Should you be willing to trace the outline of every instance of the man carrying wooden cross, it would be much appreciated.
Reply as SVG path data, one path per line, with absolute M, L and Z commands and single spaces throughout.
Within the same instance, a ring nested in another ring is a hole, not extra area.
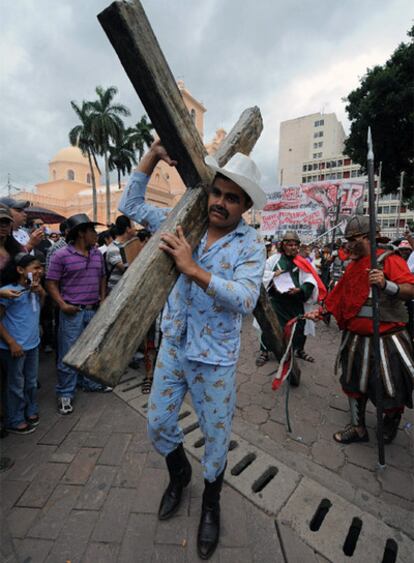
M 170 518 L 178 509 L 183 489 L 191 480 L 191 467 L 183 448 L 183 434 L 178 425 L 178 416 L 186 391 L 190 392 L 205 441 L 205 452 L 203 458 L 205 485 L 198 536 L 198 554 L 205 560 L 213 554 L 219 540 L 220 512 L 219 500 L 225 470 L 236 395 L 236 364 L 239 354 L 242 315 L 252 313 L 258 299 L 265 262 L 265 248 L 254 229 L 248 226 L 241 215 L 254 204 L 256 208 L 262 208 L 267 198 L 259 185 L 260 173 L 252 159 L 237 152 L 221 169 L 213 157 L 207 156 L 204 160 L 216 175 L 208 195 L 208 229 L 193 253 L 181 227 L 177 227 L 177 234 L 162 233 L 160 248 L 172 256 L 181 274 L 169 296 L 163 315 L 162 328 L 163 338 L 156 365 L 153 384 L 148 407 L 148 431 L 155 448 L 166 458 L 170 481 L 161 501 L 158 515 L 161 520 Z M 145 204 L 145 190 L 149 177 L 159 160 L 175 165 L 160 142 L 156 141 L 141 161 L 136 172 L 131 177 L 119 205 L 119 210 L 154 233 L 170 211 Z

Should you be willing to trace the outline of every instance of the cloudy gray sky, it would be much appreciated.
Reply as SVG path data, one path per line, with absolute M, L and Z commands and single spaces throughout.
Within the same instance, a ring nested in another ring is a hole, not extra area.
M 343 99 L 355 86 L 368 67 L 385 62 L 399 43 L 406 40 L 406 32 L 412 24 L 413 12 L 411 0 L 218 0 L 141 0 L 175 77 L 184 80 L 187 88 L 208 107 L 205 116 L 205 139 L 210 141 L 219 126 L 229 130 L 245 107 L 259 105 L 264 119 L 264 131 L 254 151 L 254 157 L 262 170 L 265 187 L 270 191 L 276 184 L 279 125 L 281 121 L 322 110 L 336 113 L 348 130 Z M 95 85 L 116 85 L 119 90 L 118 100 L 132 110 L 131 124 L 145 113 L 95 15 L 109 4 L 109 0 L 0 0 L 2 19 L 0 38 L 1 84 L 0 95 L 0 187 L 4 186 L 10 172 L 13 185 L 26 188 L 47 179 L 47 163 L 60 148 L 68 145 L 68 131 L 77 123 L 69 100 L 93 99 Z

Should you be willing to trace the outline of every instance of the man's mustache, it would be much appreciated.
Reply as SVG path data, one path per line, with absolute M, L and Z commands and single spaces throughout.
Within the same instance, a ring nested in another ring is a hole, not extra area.
M 229 213 L 226 209 L 221 206 L 217 205 L 211 205 L 209 209 L 209 213 L 213 211 L 221 215 L 226 219 L 228 218 L 229 214 Z

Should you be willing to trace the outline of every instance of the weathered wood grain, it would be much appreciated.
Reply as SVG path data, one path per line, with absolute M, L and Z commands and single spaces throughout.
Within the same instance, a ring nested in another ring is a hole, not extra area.
M 197 245 L 207 227 L 207 195 L 203 188 L 211 183 L 212 173 L 204 163 L 205 149 L 181 96 L 139 0 L 132 2 L 116 1 L 100 14 L 98 18 L 109 38 L 162 141 L 170 155 L 178 161 L 178 170 L 186 185 L 198 186 L 187 191 L 162 226 L 163 231 L 175 232 L 177 225 L 181 225 L 193 248 Z M 94 318 L 64 359 L 67 364 L 106 384 L 114 385 L 118 382 L 127 364 L 165 302 L 178 276 L 172 260 L 159 249 L 160 235 L 159 231 L 152 238 L 99 309 Z M 261 133 L 263 125 L 259 109 L 255 107 L 244 111 L 240 118 L 220 147 L 215 156 L 222 167 L 236 152 L 249 154 Z M 257 310 L 259 323 L 268 331 L 270 325 L 277 339 L 272 339 L 272 349 L 280 358 L 281 350 L 280 330 L 275 314 L 270 310 L 266 294 L 263 290 Z
M 265 336 L 263 340 L 266 347 L 273 352 L 278 359 L 282 357 L 284 350 L 283 332 L 281 328 L 276 314 L 272 307 L 270 300 L 263 284 L 262 285 L 259 299 L 254 311 L 254 315 L 259 324 L 262 331 Z
M 151 238 L 138 257 L 131 265 L 97 312 L 95 316 L 65 358 L 65 362 L 79 370 L 106 384 L 115 385 L 119 380 L 130 359 L 161 309 L 178 276 L 174 263 L 164 252 L 159 250 L 160 230 Z M 200 184 L 199 187 L 187 190 L 177 205 L 172 211 L 163 225 L 163 231 L 171 231 L 175 232 L 177 225 L 181 225 L 193 248 L 197 245 L 207 227 L 207 193 Z M 222 165 L 238 150 L 248 152 L 261 131 L 261 117 L 258 108 L 244 111 L 242 116 L 215 156 Z
M 175 80 L 162 52 L 140 1 L 116 1 L 98 15 L 98 19 L 115 50 L 123 67 L 140 98 L 158 134 L 172 159 L 178 160 L 177 168 L 186 186 L 195 186 L 200 180 L 207 183 L 212 179 L 211 171 L 204 165 L 204 157 L 207 153 L 189 112 L 185 105 Z

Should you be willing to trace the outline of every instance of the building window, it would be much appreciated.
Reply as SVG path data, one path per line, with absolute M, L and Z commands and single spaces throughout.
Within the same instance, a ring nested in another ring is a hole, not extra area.
M 68 170 L 67 173 L 67 179 L 71 181 L 74 181 L 75 179 L 75 174 L 73 170 Z
M 89 173 L 87 173 L 86 178 L 86 182 L 89 184 L 91 184 L 91 174 Z
M 343 178 L 349 178 L 350 176 L 350 172 L 348 171 L 344 171 L 343 176 Z
M 314 133 L 314 138 L 324 137 L 323 136 L 323 131 L 319 131 Z
M 397 211 L 397 206 L 391 206 L 390 209 L 390 213 L 396 213 Z
M 306 183 L 306 177 L 302 177 L 302 183 Z
M 315 163 L 313 165 L 313 170 L 317 170 L 318 169 L 318 165 L 319 164 Z
M 345 160 L 344 158 L 344 166 L 350 166 L 351 164 L 351 160 L 350 158 L 346 158 Z
M 351 176 L 352 178 L 357 177 L 357 170 L 352 170 L 351 172 Z
M 314 122 L 314 126 L 316 127 L 323 126 L 324 124 L 324 119 L 320 120 L 318 120 Z
M 191 109 L 190 114 L 193 122 L 195 123 L 196 115 L 195 109 Z
M 337 162 L 337 166 L 342 166 L 343 165 L 343 161 L 342 160 L 338 160 Z
M 302 169 L 305 173 L 307 169 L 307 165 L 303 165 L 303 169 Z
M 312 166 L 310 163 L 307 168 L 308 171 L 311 171 L 312 170 Z
M 319 167 L 320 169 L 324 169 L 325 167 L 325 162 L 321 162 L 320 164 L 319 162 Z
M 342 179 L 343 175 L 342 176 L 342 172 L 338 172 L 337 175 L 337 179 Z
M 384 206 L 383 208 L 383 212 L 384 214 L 388 214 L 390 213 L 390 209 L 389 206 Z

